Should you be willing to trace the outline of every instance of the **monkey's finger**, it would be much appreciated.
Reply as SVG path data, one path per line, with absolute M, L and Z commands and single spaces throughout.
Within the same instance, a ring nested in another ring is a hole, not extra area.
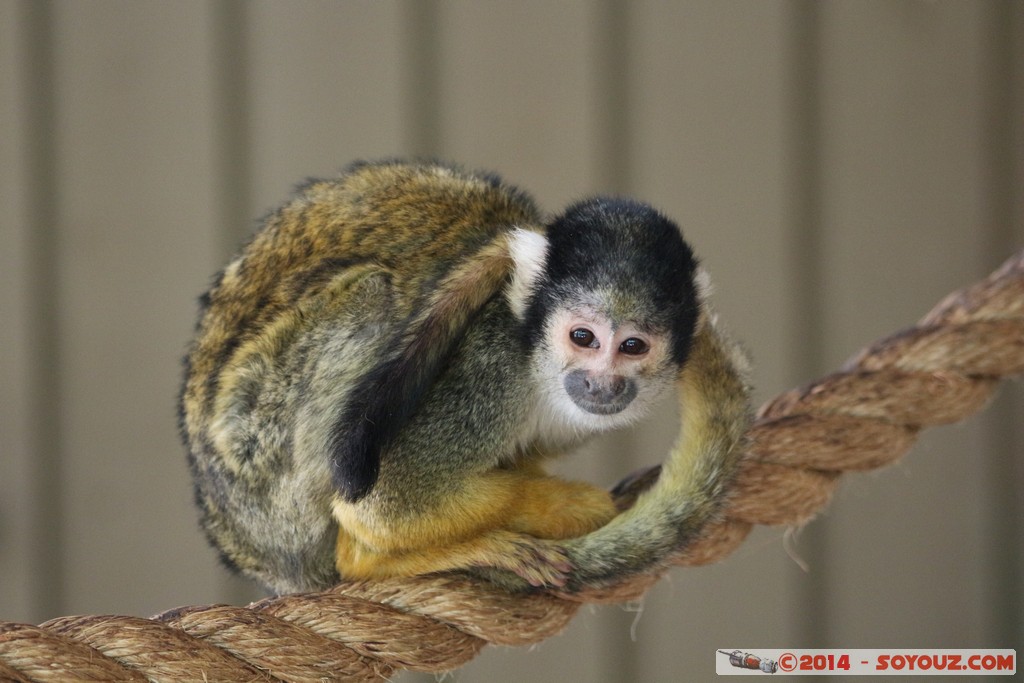
M 632 507 L 641 493 L 651 488 L 661 475 L 661 464 L 639 469 L 626 476 L 610 490 L 616 509 L 621 512 Z

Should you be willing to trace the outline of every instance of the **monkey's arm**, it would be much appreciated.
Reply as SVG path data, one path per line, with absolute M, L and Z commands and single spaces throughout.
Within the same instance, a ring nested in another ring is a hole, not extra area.
M 559 545 L 550 541 L 579 536 L 600 527 L 616 513 L 609 493 L 585 483 L 565 481 L 545 474 L 540 468 L 528 464 L 520 468 L 490 470 L 462 478 L 438 505 L 414 515 L 395 517 L 383 514 L 374 505 L 348 503 L 339 497 L 334 504 L 334 517 L 338 521 L 337 568 L 344 578 L 381 578 L 469 568 L 498 568 L 512 572 L 531 585 L 564 585 L 571 566 Z

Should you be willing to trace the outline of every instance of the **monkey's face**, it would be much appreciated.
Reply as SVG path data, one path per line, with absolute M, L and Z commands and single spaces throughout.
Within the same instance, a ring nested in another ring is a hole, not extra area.
M 563 420 L 588 431 L 601 431 L 618 427 L 638 419 L 672 382 L 676 373 L 670 358 L 670 344 L 664 333 L 642 328 L 633 322 L 618 322 L 592 308 L 575 308 L 554 312 L 546 327 L 542 384 L 548 395 L 549 407 L 559 412 Z

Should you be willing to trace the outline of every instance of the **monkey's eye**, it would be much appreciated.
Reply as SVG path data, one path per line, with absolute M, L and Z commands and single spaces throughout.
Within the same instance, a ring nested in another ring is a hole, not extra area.
M 641 355 L 646 353 L 649 349 L 649 345 L 643 340 L 636 338 L 627 338 L 619 347 L 620 352 L 629 355 Z
M 570 340 L 576 345 L 582 347 L 591 347 L 596 348 L 597 346 L 596 338 L 593 332 L 585 328 L 574 328 L 570 333 Z

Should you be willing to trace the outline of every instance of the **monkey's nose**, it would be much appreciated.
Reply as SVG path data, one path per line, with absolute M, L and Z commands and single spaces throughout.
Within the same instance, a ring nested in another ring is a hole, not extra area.
M 583 369 L 576 369 L 569 372 L 564 379 L 564 387 L 568 395 L 575 404 L 584 411 L 598 415 L 609 415 L 621 412 L 628 406 L 636 395 L 636 384 L 623 376 L 607 374 L 592 374 Z
M 584 377 L 584 386 L 587 397 L 591 400 L 598 402 L 609 402 L 615 399 L 622 394 L 626 386 L 626 382 L 624 377 L 618 375 L 604 376 L 606 375 L 594 376 L 588 375 Z

